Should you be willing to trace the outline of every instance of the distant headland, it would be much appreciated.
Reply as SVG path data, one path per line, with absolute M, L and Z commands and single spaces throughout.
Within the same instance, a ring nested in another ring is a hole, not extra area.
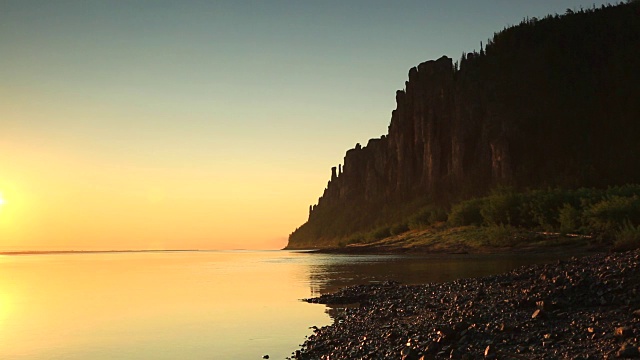
M 287 249 L 363 247 L 381 241 L 399 244 L 401 248 L 412 248 L 412 242 L 420 243 L 420 234 L 445 234 L 453 228 L 472 233 L 479 231 L 487 240 L 484 245 L 513 246 L 529 241 L 544 233 L 576 234 L 578 240 L 600 245 L 623 236 L 632 237 L 619 248 L 639 246 L 640 242 L 640 185 L 640 169 L 640 12 L 640 2 L 631 2 L 523 20 L 520 24 L 498 32 L 477 51 L 463 54 L 458 62 L 444 56 L 410 69 L 404 89 L 398 91 L 387 134 L 347 151 L 343 164 L 333 168 L 329 182 L 317 204 L 310 206 L 308 221 L 290 235 Z

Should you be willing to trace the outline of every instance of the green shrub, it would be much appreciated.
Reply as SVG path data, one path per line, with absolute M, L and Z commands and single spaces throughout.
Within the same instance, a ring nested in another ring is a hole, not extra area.
M 438 207 L 432 206 L 427 206 L 412 216 L 409 221 L 409 227 L 412 229 L 418 229 L 426 227 L 447 220 L 447 213 L 442 209 Z
M 375 241 L 383 239 L 388 237 L 391 236 L 391 232 L 389 227 L 381 227 L 369 234 L 368 238 L 372 241 Z
M 447 221 L 448 217 L 446 211 L 441 208 L 436 208 L 430 213 L 429 218 L 429 223 L 433 225 L 434 224 L 441 222 Z
M 606 196 L 614 196 L 627 197 L 640 196 L 640 184 L 628 184 L 626 185 L 610 187 L 605 191 Z
M 574 205 L 580 204 L 572 191 L 556 189 L 549 189 L 547 190 L 538 190 L 529 192 L 523 196 L 523 210 L 521 215 L 523 220 L 517 224 L 521 226 L 536 227 L 548 231 L 552 231 L 560 227 L 559 218 L 559 212 L 565 204 Z
M 558 213 L 558 217 L 559 229 L 562 234 L 565 234 L 574 232 L 578 232 L 578 231 L 582 225 L 582 219 L 580 211 L 571 205 L 565 203 L 560 209 Z
M 626 221 L 633 223 L 640 223 L 640 197 L 636 195 L 629 197 L 611 196 L 593 205 L 585 210 L 585 216 L 590 230 L 596 232 L 607 235 L 611 235 L 617 231 Z
M 640 248 L 640 225 L 634 226 L 629 220 L 625 220 L 623 224 L 620 228 L 615 235 L 615 239 L 613 245 L 613 250 L 618 251 L 625 251 L 634 250 Z
M 500 224 L 501 225 L 490 225 L 485 227 L 484 231 L 486 242 L 489 246 L 501 247 L 502 246 L 514 246 L 517 242 L 516 230 L 512 226 Z
M 346 241 L 347 246 L 349 244 L 364 243 L 366 239 L 365 238 L 363 235 L 359 234 L 357 235 L 350 236 Z
M 499 188 L 492 192 L 492 193 L 486 200 L 480 210 L 484 223 L 492 225 L 505 225 L 518 224 L 520 221 L 520 212 L 521 196 L 512 189 L 510 188 Z
M 481 225 L 483 221 L 483 218 L 481 214 L 481 209 L 486 201 L 482 198 L 476 198 L 456 204 L 458 205 L 453 206 L 449 214 L 447 222 L 451 226 Z
M 430 220 L 430 213 L 429 208 L 426 208 L 421 210 L 412 216 L 409 220 L 409 224 L 410 228 L 415 229 L 417 229 L 431 225 Z
M 509 188 L 497 188 L 489 196 L 468 200 L 457 204 L 449 211 L 448 226 L 487 225 L 482 231 L 488 243 L 495 245 L 510 245 L 517 237 L 507 236 L 514 226 L 543 229 L 549 231 L 558 230 L 563 233 L 590 233 L 594 235 L 594 241 L 605 241 L 616 235 L 619 244 L 633 244 L 633 231 L 635 224 L 640 224 L 640 185 L 634 184 L 601 189 L 583 188 L 572 190 L 552 189 L 531 191 L 519 193 Z M 426 213 L 422 213 L 416 219 L 426 220 Z M 629 248 L 637 245 L 619 245 L 620 248 Z
M 401 223 L 403 224 L 398 224 L 392 227 L 389 232 L 390 232 L 391 235 L 398 235 L 406 232 L 409 231 L 409 226 L 405 223 Z

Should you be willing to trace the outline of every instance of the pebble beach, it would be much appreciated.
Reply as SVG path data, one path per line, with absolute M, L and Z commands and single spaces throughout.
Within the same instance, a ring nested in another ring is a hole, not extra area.
M 603 253 L 546 264 L 523 267 L 504 274 L 480 278 L 461 279 L 451 282 L 420 285 L 405 285 L 393 282 L 347 287 L 335 293 L 303 300 L 311 303 L 328 304 L 335 321 L 332 325 L 314 329 L 314 334 L 308 337 L 298 350 L 292 353 L 291 359 L 392 359 L 415 360 L 444 359 L 591 359 L 640 358 L 640 250 L 622 253 Z

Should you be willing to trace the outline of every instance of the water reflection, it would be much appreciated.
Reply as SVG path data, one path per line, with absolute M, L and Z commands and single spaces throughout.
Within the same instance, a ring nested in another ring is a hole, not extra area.
M 445 256 L 409 255 L 338 255 L 310 254 L 317 257 L 309 270 L 309 281 L 312 297 L 334 292 L 343 287 L 347 286 L 388 281 L 398 281 L 405 284 L 418 284 L 450 281 L 461 278 L 486 276 L 506 272 L 521 266 L 533 264 L 550 262 L 569 257 L 563 254 L 491 255 L 449 255 Z
M 461 277 L 486 275 L 506 271 L 519 265 L 555 260 L 548 257 L 454 256 L 450 257 L 329 255 L 279 251 L 263 252 L 233 251 L 221 252 L 134 253 L 0 256 L 0 340 L 0 358 L 28 360 L 43 359 L 162 359 L 261 358 L 265 353 L 275 360 L 285 358 L 310 333 L 309 326 L 321 326 L 330 323 L 324 307 L 298 301 L 302 298 L 333 292 L 344 286 L 390 280 L 411 283 L 446 281 Z M 330 316 L 344 309 L 327 309 Z
M 282 252 L 187 252 L 181 253 L 139 253 L 35 255 L 0 257 L 0 303 L 0 359 L 38 360 L 43 359 L 195 359 L 257 359 L 268 353 L 273 359 L 284 359 L 310 332 L 309 325 L 326 325 L 330 321 L 321 308 L 298 301 L 309 296 L 307 263 L 299 255 Z

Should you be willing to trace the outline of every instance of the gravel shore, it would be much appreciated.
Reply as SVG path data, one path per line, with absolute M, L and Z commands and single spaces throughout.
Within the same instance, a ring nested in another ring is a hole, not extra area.
M 523 267 L 505 274 L 481 278 L 463 279 L 448 283 L 417 285 L 407 285 L 388 283 L 350 287 L 336 293 L 304 300 L 313 303 L 330 304 L 335 324 L 317 329 L 293 355 L 291 359 L 402 359 L 406 360 L 435 359 L 587 359 L 640 358 L 640 250 L 624 253 L 600 254 L 542 265 Z

